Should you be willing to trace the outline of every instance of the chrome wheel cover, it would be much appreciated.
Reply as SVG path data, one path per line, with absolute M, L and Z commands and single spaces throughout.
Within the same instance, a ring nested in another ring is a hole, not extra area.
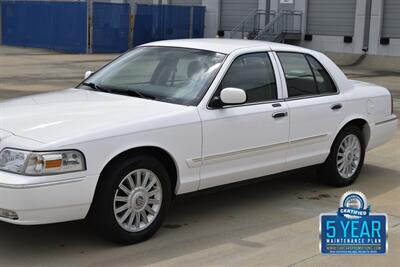
M 336 159 L 337 169 L 342 178 L 349 179 L 354 175 L 357 170 L 360 163 L 361 153 L 361 145 L 359 140 L 357 136 L 350 134 L 343 139 L 339 147 L 337 157 Z
M 138 169 L 133 171 L 124 177 L 115 192 L 113 209 L 115 217 L 119 225 L 125 230 L 131 232 L 137 232 L 146 229 L 154 220 L 157 216 L 160 210 L 162 201 L 162 190 L 160 180 L 152 171 L 145 169 Z

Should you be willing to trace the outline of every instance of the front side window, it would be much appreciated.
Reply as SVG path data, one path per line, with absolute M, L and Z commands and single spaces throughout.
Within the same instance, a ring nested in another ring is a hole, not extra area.
M 333 93 L 338 92 L 331 78 L 327 72 L 319 62 L 314 57 L 298 53 L 286 52 L 278 52 L 277 54 L 282 66 L 285 76 L 288 93 L 288 97 L 299 97 Z
M 186 105 L 197 105 L 203 96 L 209 85 L 219 69 L 226 55 L 214 52 L 194 49 L 168 47 L 139 47 L 127 53 L 97 72 L 83 83 L 80 88 L 88 90 L 99 90 L 110 93 L 121 94 L 131 96 L 148 98 L 160 101 Z
M 222 89 L 230 87 L 243 89 L 247 95 L 247 103 L 251 103 L 260 102 L 277 99 L 277 88 L 273 68 L 271 62 L 267 53 L 253 53 L 240 56 L 234 60 L 222 81 L 218 89 L 217 96 Z

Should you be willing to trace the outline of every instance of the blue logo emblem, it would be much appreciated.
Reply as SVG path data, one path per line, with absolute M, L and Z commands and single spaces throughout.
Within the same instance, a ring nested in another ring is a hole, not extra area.
M 344 194 L 340 201 L 340 206 L 337 213 L 325 214 L 321 214 L 320 219 L 320 250 L 322 254 L 386 254 L 387 250 L 387 214 L 370 213 L 370 207 L 364 194 L 360 192 L 351 191 Z

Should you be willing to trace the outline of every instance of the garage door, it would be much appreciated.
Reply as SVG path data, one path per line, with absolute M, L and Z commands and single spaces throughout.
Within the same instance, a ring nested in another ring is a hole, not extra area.
M 247 1 L 239 0 L 221 0 L 221 12 L 220 29 L 223 30 L 230 31 L 236 26 L 249 14 L 254 11 L 258 9 L 258 0 L 245 0 Z
M 201 6 L 202 4 L 202 0 L 170 0 L 170 4 L 173 5 L 177 5 L 194 6 Z
M 400 1 L 398 0 L 385 0 L 384 3 L 383 20 L 382 37 L 392 37 L 390 38 L 400 37 Z
M 307 23 L 307 34 L 340 36 L 353 36 L 354 34 L 355 15 L 356 5 L 356 0 L 308 0 Z

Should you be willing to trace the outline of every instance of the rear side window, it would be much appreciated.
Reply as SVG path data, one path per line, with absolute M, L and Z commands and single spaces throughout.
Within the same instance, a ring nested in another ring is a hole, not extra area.
M 311 56 L 298 53 L 284 52 L 278 52 L 277 54 L 281 63 L 285 76 L 289 97 L 297 97 L 308 96 L 331 93 L 335 93 L 337 90 L 332 80 L 329 75 L 319 62 Z
M 284 71 L 288 92 L 288 97 L 297 97 L 314 95 L 318 94 L 318 90 L 315 82 L 313 73 L 307 60 L 303 54 L 293 53 L 285 53 L 277 53 L 282 66 Z

